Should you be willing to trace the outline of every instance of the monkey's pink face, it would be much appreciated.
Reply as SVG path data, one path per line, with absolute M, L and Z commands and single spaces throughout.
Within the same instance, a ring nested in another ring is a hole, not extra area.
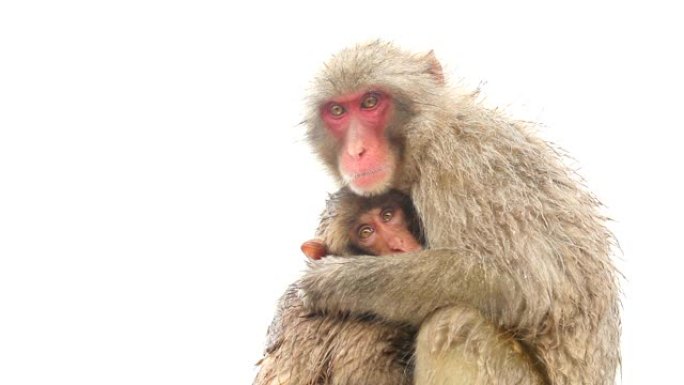
M 389 95 L 380 91 L 365 91 L 341 96 L 331 100 L 322 107 L 321 115 L 327 129 L 339 143 L 338 166 L 341 176 L 353 191 L 361 195 L 379 194 L 385 191 L 390 187 L 396 166 L 396 157 L 391 149 L 385 133 L 392 110 L 392 101 Z

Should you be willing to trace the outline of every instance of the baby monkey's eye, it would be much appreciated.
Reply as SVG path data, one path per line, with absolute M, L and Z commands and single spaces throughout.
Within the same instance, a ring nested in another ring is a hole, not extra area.
M 368 225 L 363 225 L 365 226 L 361 226 L 358 230 L 358 235 L 359 239 L 366 239 L 372 235 L 374 233 L 374 229 L 372 227 Z
M 394 214 L 394 213 L 393 209 L 385 209 L 381 214 L 382 219 L 384 222 L 388 222 L 389 221 L 393 218 Z

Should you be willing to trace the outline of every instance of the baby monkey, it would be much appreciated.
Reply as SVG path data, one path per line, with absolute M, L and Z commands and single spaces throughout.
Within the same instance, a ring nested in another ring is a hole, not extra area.
M 321 235 L 323 239 L 315 239 L 303 243 L 301 249 L 306 256 L 313 260 L 318 260 L 330 254 L 339 255 L 372 255 L 379 256 L 421 250 L 423 246 L 423 238 L 417 216 L 409 197 L 397 191 L 391 191 L 385 194 L 369 198 L 358 196 L 343 188 L 329 199 L 327 210 L 324 216 L 335 217 L 341 216 L 339 223 L 343 224 L 341 229 L 330 229 Z

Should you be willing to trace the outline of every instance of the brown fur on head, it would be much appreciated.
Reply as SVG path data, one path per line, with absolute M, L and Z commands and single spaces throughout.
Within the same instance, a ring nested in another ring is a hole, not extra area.
M 396 190 L 392 190 L 384 194 L 371 197 L 361 197 L 353 193 L 347 188 L 343 188 L 330 195 L 326 203 L 326 208 L 321 215 L 321 222 L 315 235 L 321 239 L 326 246 L 329 254 L 339 256 L 361 255 L 365 253 L 355 246 L 350 238 L 350 230 L 356 223 L 360 215 L 390 202 L 398 204 L 403 211 L 408 222 L 409 230 L 420 243 L 424 244 L 420 223 L 410 198 Z

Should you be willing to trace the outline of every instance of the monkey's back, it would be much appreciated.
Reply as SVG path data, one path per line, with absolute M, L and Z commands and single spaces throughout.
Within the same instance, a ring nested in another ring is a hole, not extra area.
M 468 250 L 484 260 L 493 259 L 495 267 L 488 278 L 494 280 L 504 277 L 516 277 L 509 283 L 518 289 L 499 293 L 500 298 L 482 301 L 482 309 L 488 318 L 494 320 L 505 330 L 512 331 L 548 369 L 548 376 L 553 384 L 612 383 L 619 361 L 619 275 L 611 260 L 615 241 L 607 226 L 600 202 L 585 189 L 580 178 L 567 167 L 560 152 L 532 134 L 529 124 L 512 121 L 478 105 L 474 97 L 464 96 L 457 103 L 448 126 L 422 131 L 417 127 L 414 135 L 426 135 L 417 141 L 422 148 L 416 161 L 420 177 L 412 187 L 411 195 L 421 218 L 429 247 Z M 522 293 L 525 301 L 507 296 Z M 498 306 L 503 303 L 518 303 L 516 307 Z M 434 154 L 452 154 L 448 158 Z

